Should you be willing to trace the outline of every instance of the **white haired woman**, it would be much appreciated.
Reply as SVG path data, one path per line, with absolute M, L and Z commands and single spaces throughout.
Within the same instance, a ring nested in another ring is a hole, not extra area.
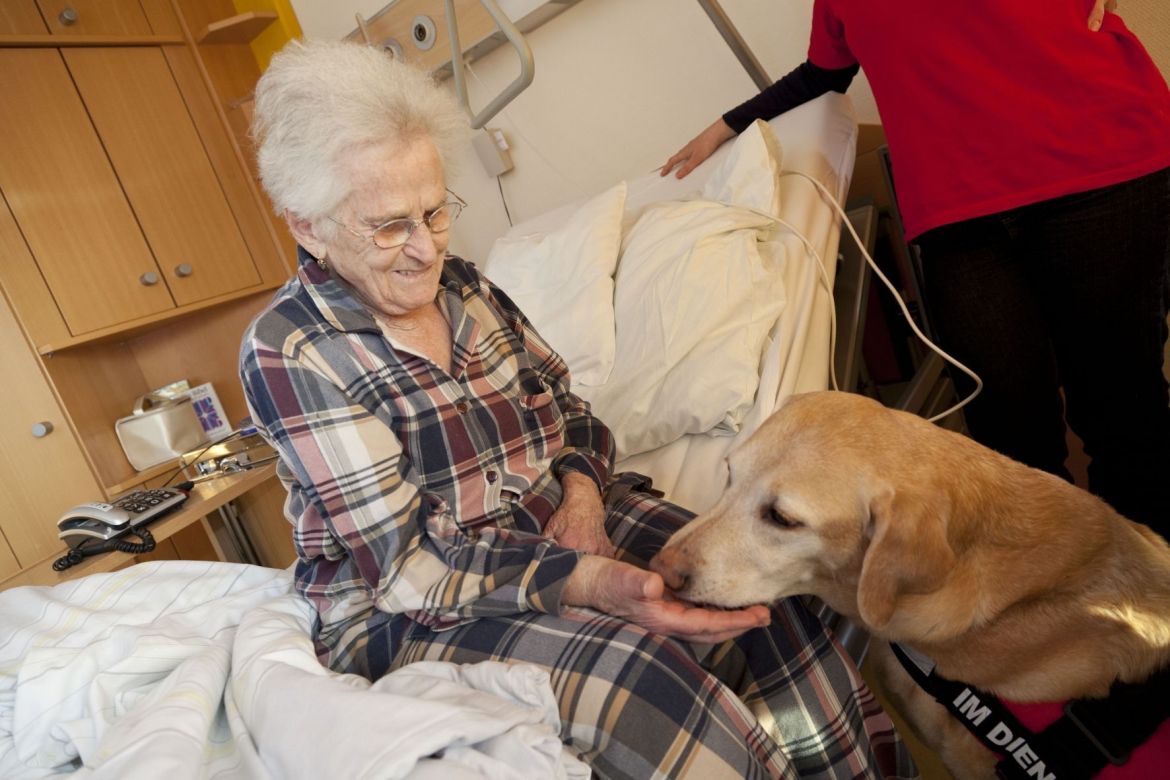
M 421 658 L 469 663 L 489 659 L 531 663 L 550 671 L 566 744 L 604 777 L 767 777 L 798 771 L 828 774 L 914 774 L 891 725 L 821 625 L 796 602 L 732 611 L 708 610 L 672 599 L 646 561 L 691 514 L 652 495 L 639 474 L 613 474 L 610 432 L 570 390 L 567 367 L 510 301 L 469 263 L 446 253 L 450 226 L 465 204 L 446 189 L 445 171 L 468 125 L 452 100 L 425 76 L 372 48 L 342 43 L 292 44 L 274 58 L 256 89 L 255 125 L 262 182 L 299 244 L 300 269 L 248 329 L 242 344 L 241 375 L 253 417 L 278 453 L 298 555 L 296 587 L 316 607 L 315 639 L 320 659 L 334 669 L 374 677 Z

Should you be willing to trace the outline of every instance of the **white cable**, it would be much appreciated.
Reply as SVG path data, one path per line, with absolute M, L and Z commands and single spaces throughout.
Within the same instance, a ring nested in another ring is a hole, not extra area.
M 891 292 L 898 304 L 904 318 L 916 336 L 930 349 L 946 361 L 970 377 L 976 385 L 972 393 L 948 409 L 928 419 L 934 423 L 959 410 L 976 398 L 983 388 L 983 381 L 975 372 L 944 351 L 923 334 L 915 322 L 899 292 L 876 264 L 842 208 L 834 196 L 823 184 L 811 175 L 796 170 L 781 170 L 780 176 L 795 175 L 811 181 L 821 194 L 835 210 L 873 271 Z M 822 280 L 829 289 L 830 299 L 833 293 L 827 282 L 827 272 L 820 257 L 812 249 L 807 239 L 784 221 L 772 218 L 786 226 L 803 241 L 806 247 L 816 257 L 821 273 Z M 831 307 L 831 320 L 830 343 L 831 355 L 835 355 L 835 342 L 836 330 L 835 307 Z M 834 362 L 831 358 L 830 365 L 833 389 L 837 389 Z
M 832 300 L 832 286 L 829 281 L 827 270 L 820 255 L 807 237 L 787 221 L 771 214 L 752 208 L 738 206 L 748 211 L 778 224 L 786 228 L 797 238 L 801 241 L 806 251 L 816 261 L 821 282 Z M 837 334 L 837 323 L 835 306 L 830 306 L 830 340 L 829 349 L 830 355 L 835 355 Z M 830 379 L 832 389 L 839 390 L 835 369 L 835 359 L 830 359 L 829 363 Z

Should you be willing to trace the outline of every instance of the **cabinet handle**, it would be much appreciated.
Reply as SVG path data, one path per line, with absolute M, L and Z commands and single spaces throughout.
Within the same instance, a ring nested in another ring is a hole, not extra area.
M 77 11 L 71 7 L 66 7 L 59 13 L 58 18 L 61 24 L 67 26 L 75 24 L 79 18 Z
M 49 421 L 42 421 L 34 424 L 31 429 L 32 435 L 36 438 L 43 438 L 50 434 L 54 429 L 53 424 Z
M 186 263 L 183 263 L 176 266 L 174 270 L 177 277 L 188 277 L 193 273 L 193 269 L 191 265 Z
M 145 286 L 153 286 L 159 281 L 159 277 L 157 273 L 153 272 L 147 272 L 142 274 L 139 278 L 140 283 Z

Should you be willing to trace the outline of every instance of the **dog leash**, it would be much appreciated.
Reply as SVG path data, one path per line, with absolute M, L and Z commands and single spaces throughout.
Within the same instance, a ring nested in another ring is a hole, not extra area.
M 1144 743 L 1170 715 L 1170 667 L 1161 670 L 1142 684 L 1114 683 L 1107 698 L 1073 700 L 1064 704 L 1064 715 L 1038 733 L 1026 728 L 997 697 L 974 687 L 937 675 L 931 663 L 895 643 L 890 643 L 891 650 L 913 680 L 938 702 L 988 749 L 1002 757 L 996 768 L 997 776 L 1006 780 L 1086 780 L 1095 776 L 1108 765 L 1122 766 L 1129 760 L 1132 750 Z

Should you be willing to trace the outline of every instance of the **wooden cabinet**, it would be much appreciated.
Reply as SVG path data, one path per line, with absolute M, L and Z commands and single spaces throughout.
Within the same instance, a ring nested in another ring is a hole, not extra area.
M 148 35 L 152 33 L 151 27 L 138 0 L 35 0 L 53 35 Z
M 151 273 L 158 282 L 158 268 L 80 98 L 59 51 L 52 49 L 0 49 L 0 72 L 22 76 L 0 79 L 0 102 L 9 107 L 0 118 L 0 187 L 71 334 L 77 335 L 125 320 L 162 311 L 175 305 L 164 284 L 146 285 Z
M 42 35 L 47 33 L 47 28 L 44 23 L 34 0 L 0 0 L 0 35 Z
M 57 401 L 4 298 L 0 295 L 0 360 L 7 376 L 20 378 L 6 383 L 5 398 L 0 407 L 0 519 L 0 579 L 52 554 L 62 546 L 56 535 L 55 520 L 69 507 L 87 501 L 100 500 L 103 494 Z
M 247 413 L 236 370 L 239 339 L 248 322 L 295 269 L 294 253 L 277 226 L 227 120 L 228 94 L 249 94 L 260 73 L 245 42 L 198 46 L 190 33 L 236 13 L 229 0 L 0 0 L 0 352 L 8 393 L 0 413 L 0 579 L 61 552 L 54 522 L 69 505 L 105 499 L 173 474 L 174 462 L 138 473 L 126 459 L 115 434 L 115 420 L 130 413 L 136 397 L 176 380 L 213 384 L 231 422 Z
M 161 49 L 152 48 L 83 48 L 64 50 L 66 62 L 139 221 L 177 306 L 187 305 L 258 284 L 261 280 Z
M 0 117 L 0 187 L 73 337 L 259 284 L 261 279 L 162 52 L 158 48 L 105 47 L 66 49 L 0 49 L 0 72 L 21 74 L 22 78 L 0 79 L 0 102 L 9 108 Z

